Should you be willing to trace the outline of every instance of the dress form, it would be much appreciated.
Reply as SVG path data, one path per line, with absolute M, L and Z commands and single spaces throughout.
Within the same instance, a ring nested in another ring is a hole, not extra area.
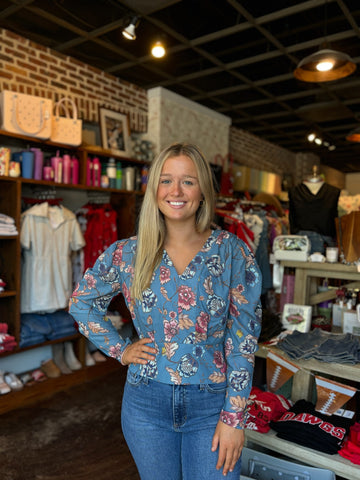
M 318 175 L 318 168 L 315 164 L 313 167 L 313 171 L 312 175 L 307 178 L 303 181 L 303 184 L 307 186 L 307 187 L 311 192 L 312 194 L 316 195 L 324 183 L 323 179 Z

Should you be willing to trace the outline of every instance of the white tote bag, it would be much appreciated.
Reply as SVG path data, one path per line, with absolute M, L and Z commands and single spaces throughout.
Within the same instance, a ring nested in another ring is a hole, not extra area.
M 52 118 L 52 128 L 50 140 L 56 143 L 64 144 L 72 146 L 79 146 L 82 141 L 82 120 L 77 118 L 77 109 L 75 104 L 69 97 L 65 97 L 55 104 L 55 112 Z M 60 109 L 64 110 L 65 116 L 60 116 Z M 72 112 L 72 116 L 70 116 L 69 110 L 67 105 L 70 105 Z
M 36 137 L 45 140 L 50 138 L 51 130 L 52 100 L 41 97 L 4 90 L 0 94 L 1 122 L 1 128 L 7 132 L 20 134 L 32 137 Z

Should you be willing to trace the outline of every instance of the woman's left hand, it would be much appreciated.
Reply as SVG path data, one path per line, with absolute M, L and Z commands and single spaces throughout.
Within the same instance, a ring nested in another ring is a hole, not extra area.
M 219 420 L 212 441 L 212 451 L 216 451 L 219 446 L 218 459 L 216 467 L 219 471 L 223 466 L 223 474 L 226 475 L 234 469 L 236 463 L 240 457 L 244 445 L 245 437 L 244 430 L 234 428 L 226 424 Z

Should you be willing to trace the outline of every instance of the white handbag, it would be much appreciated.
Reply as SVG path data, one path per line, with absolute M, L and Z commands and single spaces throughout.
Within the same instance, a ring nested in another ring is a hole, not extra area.
M 79 146 L 82 141 L 82 120 L 77 118 L 77 109 L 75 103 L 69 97 L 64 97 L 55 104 L 55 112 L 52 118 L 52 129 L 50 139 L 52 142 L 74 146 Z M 60 116 L 60 109 L 62 109 L 66 116 Z M 70 116 L 68 105 L 71 105 L 72 116 Z
M 41 97 L 14 92 L 7 90 L 3 90 L 0 94 L 1 122 L 1 129 L 7 132 L 20 134 L 32 137 L 36 137 L 45 140 L 50 138 L 51 130 L 52 100 Z

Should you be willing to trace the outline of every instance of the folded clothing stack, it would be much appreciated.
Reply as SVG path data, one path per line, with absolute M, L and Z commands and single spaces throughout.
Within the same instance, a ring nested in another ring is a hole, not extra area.
M 359 337 L 348 333 L 344 333 L 340 334 L 328 332 L 318 328 L 305 333 L 296 330 L 294 331 L 277 344 L 278 348 L 285 352 L 291 359 L 302 359 L 306 360 L 313 358 L 320 361 L 332 363 L 332 362 L 344 364 L 355 364 L 360 362 L 360 346 Z
M 345 442 L 343 447 L 338 453 L 343 457 L 351 461 L 352 463 L 360 465 L 360 423 L 356 423 L 350 427 L 350 431 L 348 437 Z
M 54 340 L 73 335 L 77 333 L 73 317 L 65 310 L 60 310 L 50 313 L 31 313 L 21 314 L 20 347 L 25 347 L 30 346 L 50 340 Z
M 0 323 L 0 353 L 2 352 L 11 351 L 17 346 L 17 342 L 15 341 L 15 337 L 8 334 L 8 325 L 5 323 Z
M 261 390 L 260 388 L 253 386 L 249 398 L 248 404 L 249 406 L 248 411 L 249 415 L 246 424 L 246 429 L 258 431 L 262 433 L 267 433 L 270 429 L 270 422 L 278 420 L 283 414 L 289 410 L 292 405 L 284 396 L 270 392 Z
M 342 448 L 344 440 L 347 436 L 354 421 L 351 419 L 336 415 L 325 415 L 315 410 L 315 405 L 305 400 L 299 400 L 276 421 L 270 421 L 270 427 L 277 432 L 277 436 L 283 439 L 329 454 L 335 454 Z
M 10 236 L 13 235 L 17 235 L 18 233 L 15 223 L 15 220 L 11 217 L 5 214 L 1 213 L 0 214 L 0 235 L 6 235 Z

